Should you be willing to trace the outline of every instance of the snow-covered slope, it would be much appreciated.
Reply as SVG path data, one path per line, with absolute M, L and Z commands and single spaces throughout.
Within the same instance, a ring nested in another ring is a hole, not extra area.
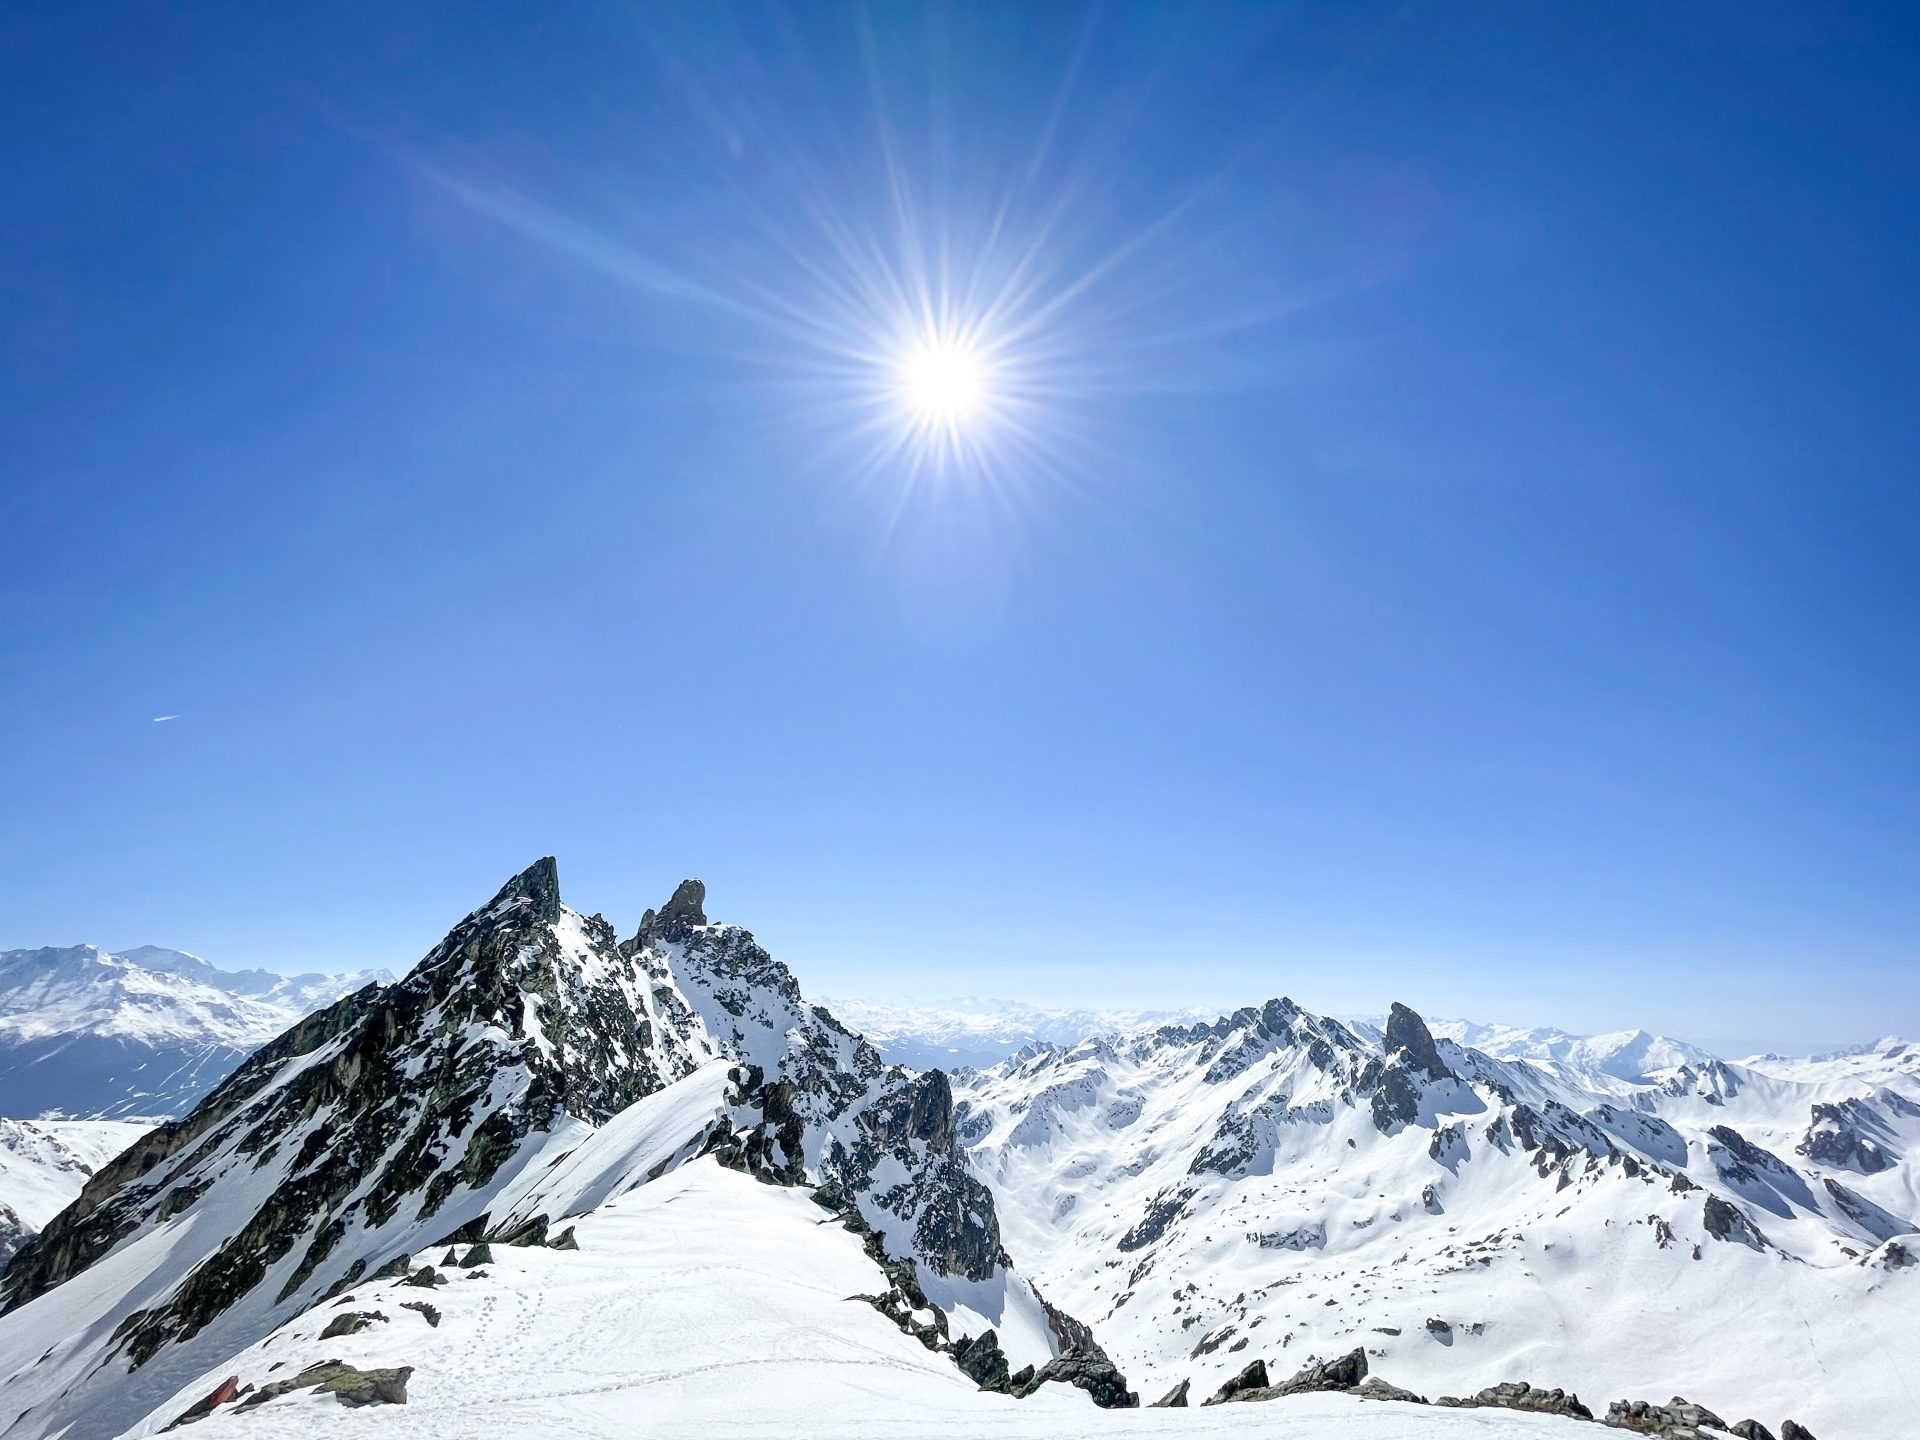
M 28 1121 L 0 1118 L 0 1270 L 4 1270 L 13 1253 L 76 1197 L 93 1172 L 145 1132 L 146 1126 L 139 1122 L 107 1121 Z
M 179 1387 L 328 1297 L 449 1236 L 536 1245 L 568 1217 L 705 1152 L 774 1186 L 815 1186 L 816 1213 L 855 1228 L 897 1295 L 923 1306 L 922 1283 L 975 1331 L 998 1326 L 1009 1360 L 1044 1365 L 1073 1335 L 1005 1263 L 991 1194 L 968 1172 L 954 1137 L 946 1079 L 893 1068 L 822 1009 L 806 1005 L 793 978 L 740 928 L 707 923 L 698 882 L 688 882 L 624 944 L 605 921 L 565 907 L 550 858 L 516 877 L 396 984 L 352 994 L 259 1050 L 182 1120 L 159 1127 L 102 1170 L 0 1277 L 0 1428 L 10 1437 L 116 1434 Z
M 1814 1057 L 1791 1057 L 1769 1054 L 1753 1057 L 1741 1062 L 1745 1068 L 1782 1079 L 1822 1085 L 1837 1084 L 1851 1090 L 1885 1087 L 1920 1089 L 1920 1046 L 1889 1036 L 1872 1044 Z
M 1283 999 L 1204 1025 L 1032 1054 L 963 1078 L 956 1127 L 997 1196 L 1007 1250 L 1049 1296 L 1092 1325 L 1118 1365 L 1148 1394 L 1188 1377 L 1201 1393 L 1255 1357 L 1292 1364 L 1362 1346 L 1397 1383 L 1458 1393 L 1516 1378 L 1608 1399 L 1683 1393 L 1728 1415 L 1796 1416 L 1820 1435 L 1895 1440 L 1920 1402 L 1920 1372 L 1896 1362 L 1920 1324 L 1920 1084 L 1865 1085 L 1849 1073 L 1794 1080 L 1716 1061 L 1666 1070 L 1637 1083 L 1560 1056 L 1505 1061 L 1433 1036 L 1415 1014 L 1398 1007 L 1381 1031 L 1310 1015 Z
M 148 946 L 117 954 L 82 946 L 0 951 L 0 1114 L 21 1118 L 42 1116 L 155 1117 L 182 1113 L 252 1052 L 309 1012 L 385 975 L 284 977 L 259 970 L 227 972 L 184 952 Z
M 445 1270 L 450 1282 L 429 1290 L 392 1279 L 355 1288 L 183 1384 L 129 1433 L 152 1435 L 232 1376 L 250 1392 L 333 1359 L 369 1372 L 409 1367 L 406 1406 L 345 1411 L 332 1395 L 302 1390 L 241 1411 L 246 1394 L 214 1411 L 194 1432 L 211 1440 L 297 1440 L 350 1433 L 423 1439 L 646 1440 L 708 1435 L 719 1440 L 894 1440 L 901 1436 L 1022 1440 L 1123 1440 L 1146 1436 L 1269 1437 L 1274 1440 L 1576 1440 L 1583 1432 L 1558 1417 L 1392 1405 L 1333 1394 L 1205 1410 L 1098 1410 L 1073 1387 L 1049 1386 L 1025 1401 L 980 1391 L 954 1367 L 853 1297 L 883 1282 L 857 1238 L 833 1224 L 798 1190 L 762 1185 L 707 1158 L 601 1203 L 577 1222 L 578 1251 L 496 1247 L 481 1268 Z M 378 1316 L 356 1333 L 319 1338 L 350 1315 Z

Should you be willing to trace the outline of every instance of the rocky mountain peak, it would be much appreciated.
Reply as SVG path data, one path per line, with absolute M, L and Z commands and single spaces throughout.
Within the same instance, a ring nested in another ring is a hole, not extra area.
M 679 884 L 664 907 L 657 912 L 651 909 L 644 913 L 634 944 L 640 946 L 656 942 L 667 943 L 682 942 L 689 938 L 695 929 L 707 926 L 709 922 L 704 911 L 705 885 L 698 878 L 688 878 Z
M 544 856 L 507 882 L 485 909 L 486 913 L 498 910 L 501 906 L 521 902 L 530 903 L 536 920 L 550 923 L 560 917 L 562 906 L 555 856 Z
M 1451 1073 L 1441 1059 L 1432 1035 L 1423 1019 L 1412 1009 L 1397 1001 L 1392 1004 L 1384 1034 L 1388 1054 L 1400 1053 L 1434 1080 L 1448 1078 Z

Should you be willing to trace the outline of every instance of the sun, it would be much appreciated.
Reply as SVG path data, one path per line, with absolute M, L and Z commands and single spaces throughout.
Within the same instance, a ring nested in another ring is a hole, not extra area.
M 955 336 L 929 334 L 908 345 L 898 358 L 895 377 L 899 396 L 918 424 L 927 428 L 953 431 L 982 414 L 991 400 L 991 367 L 977 346 Z

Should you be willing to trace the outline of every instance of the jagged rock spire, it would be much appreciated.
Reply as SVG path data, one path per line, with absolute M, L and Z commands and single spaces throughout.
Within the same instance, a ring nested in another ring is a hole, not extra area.
M 708 921 L 704 911 L 705 886 L 698 878 L 688 878 L 680 883 L 667 903 L 660 911 L 647 910 L 642 918 L 637 939 L 641 945 L 656 940 L 669 942 L 685 940 L 695 928 L 707 926 Z
M 1431 1033 L 1422 1018 L 1410 1008 L 1397 1001 L 1392 1004 L 1384 1035 L 1386 1048 L 1389 1054 L 1401 1053 L 1435 1080 L 1449 1077 L 1452 1073 L 1441 1060 Z
M 486 909 L 491 910 L 517 900 L 525 900 L 532 904 L 537 919 L 549 922 L 559 919 L 561 904 L 556 858 L 545 855 L 506 883 Z

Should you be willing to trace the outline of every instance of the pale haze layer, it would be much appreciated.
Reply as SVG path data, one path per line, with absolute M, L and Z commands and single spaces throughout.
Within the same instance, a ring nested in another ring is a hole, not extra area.
M 1244 7 L 728 8 L 582 8 L 562 26 L 537 11 L 17 10 L 3 19 L 0 149 L 8 179 L 0 381 L 0 947 L 172 945 L 232 967 L 403 973 L 476 900 L 544 853 L 625 932 L 689 874 L 824 994 L 910 1000 L 972 994 L 1073 1009 L 1225 1009 L 1284 994 L 1323 1014 L 1421 1013 L 1597 1032 L 1644 1026 L 1725 1052 L 1820 1049 L 1920 1027 L 1920 543 L 1915 18 L 1892 7 Z

